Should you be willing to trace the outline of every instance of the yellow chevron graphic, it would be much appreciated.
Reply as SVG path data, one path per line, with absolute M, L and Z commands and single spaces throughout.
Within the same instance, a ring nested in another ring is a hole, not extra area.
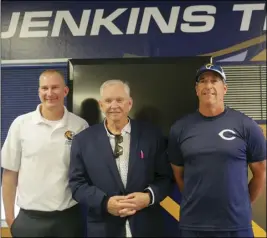
M 170 214 L 178 221 L 179 221 L 179 218 L 180 208 L 179 204 L 174 201 L 173 199 L 168 196 L 159 204 Z M 266 232 L 258 225 L 253 221 L 252 220 L 252 225 L 255 238 L 256 237 L 266 237 Z
M 251 61 L 266 61 L 266 55 L 267 53 L 265 48 L 264 50 L 263 50 L 257 55 L 252 58 Z
M 266 130 L 267 130 L 266 125 L 267 124 L 260 124 L 259 126 L 262 128 L 265 138 L 267 137 Z
M 263 35 L 258 37 L 256 37 L 254 38 L 232 46 L 221 50 L 204 54 L 200 55 L 201 56 L 209 56 L 216 57 L 221 56 L 238 51 L 243 49 L 247 49 L 247 48 L 261 43 L 266 41 L 266 34 Z M 265 56 L 265 62 L 266 60 L 266 54 Z M 261 52 L 262 54 L 264 53 L 262 52 Z M 262 57 L 261 55 L 260 57 Z M 265 51 L 266 53 L 266 50 Z
M 266 34 L 259 36 L 249 40 L 239 43 L 224 49 L 213 52 L 197 55 L 200 56 L 209 56 L 216 57 L 225 55 L 231 53 L 241 50 L 246 49 L 252 46 L 262 43 L 266 41 Z M 266 49 L 265 49 L 262 51 L 257 55 L 252 58 L 251 61 L 266 61 Z M 132 57 L 145 57 L 143 56 L 132 54 L 126 53 L 122 56 L 125 58 Z

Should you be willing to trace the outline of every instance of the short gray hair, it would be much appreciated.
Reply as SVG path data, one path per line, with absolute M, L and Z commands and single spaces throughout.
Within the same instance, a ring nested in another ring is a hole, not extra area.
M 123 84 L 125 91 L 128 95 L 130 98 L 130 88 L 128 83 L 118 79 L 114 79 L 112 80 L 108 80 L 103 83 L 100 88 L 100 95 L 102 98 L 104 88 L 107 86 L 117 84 Z

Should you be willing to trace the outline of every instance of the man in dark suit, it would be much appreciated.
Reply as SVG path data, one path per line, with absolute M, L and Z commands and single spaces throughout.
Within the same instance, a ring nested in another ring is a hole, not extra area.
M 75 136 L 72 143 L 70 168 L 69 175 L 69 181 L 74 199 L 85 206 L 87 210 L 87 235 L 90 237 L 140 237 L 145 236 L 149 237 L 164 236 L 164 223 L 162 209 L 159 203 L 170 193 L 172 172 L 171 168 L 167 160 L 164 139 L 158 129 L 151 125 L 130 119 L 128 115 L 133 103 L 130 93 L 129 86 L 120 80 L 109 80 L 104 83 L 100 89 L 101 98 L 99 102 L 102 111 L 106 117 L 103 123 L 95 125 Z

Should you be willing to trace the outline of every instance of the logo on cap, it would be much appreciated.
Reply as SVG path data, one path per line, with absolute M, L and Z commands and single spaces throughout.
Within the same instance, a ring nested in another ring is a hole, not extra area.
M 211 63 L 207 64 L 204 66 L 208 69 L 210 69 L 213 65 L 214 64 L 209 64 Z

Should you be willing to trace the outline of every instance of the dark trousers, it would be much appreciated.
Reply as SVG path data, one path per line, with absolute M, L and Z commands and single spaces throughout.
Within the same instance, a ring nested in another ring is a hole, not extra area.
M 219 237 L 230 238 L 253 238 L 254 236 L 252 228 L 247 229 L 234 231 L 202 231 L 184 230 L 180 229 L 180 237 L 184 237 L 188 238 L 192 237 L 193 238 L 215 238 Z
M 48 212 L 27 210 L 21 209 L 18 215 L 12 225 L 10 230 L 13 237 L 85 237 L 84 230 L 84 223 L 81 212 L 80 207 L 77 205 L 73 207 L 62 211 L 56 211 Z

